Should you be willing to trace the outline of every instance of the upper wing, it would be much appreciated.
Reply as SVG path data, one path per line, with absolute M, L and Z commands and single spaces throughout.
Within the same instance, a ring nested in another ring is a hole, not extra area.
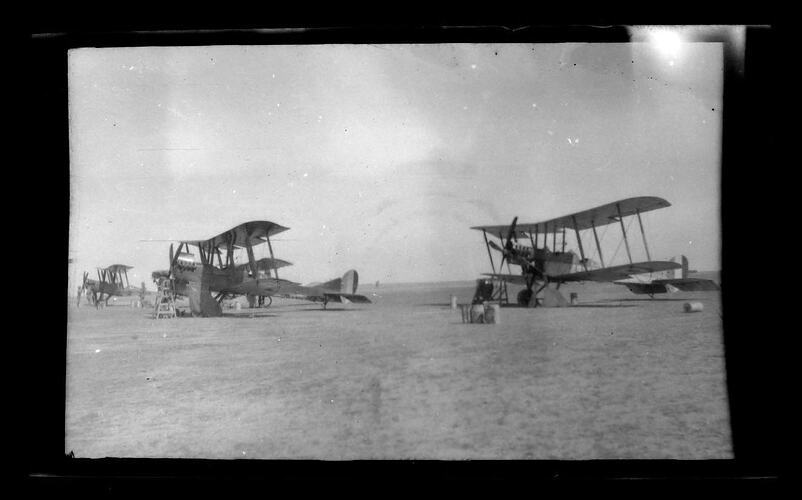
M 653 210 L 670 206 L 670 202 L 658 197 L 634 197 L 606 204 L 595 208 L 544 221 L 532 223 L 517 223 L 515 232 L 531 234 L 548 234 L 556 231 L 561 232 L 564 228 L 582 230 L 617 222 L 620 217 L 625 217 Z M 488 225 L 472 227 L 471 229 L 483 230 L 495 236 L 503 234 L 509 229 L 509 225 Z
M 224 249 L 231 245 L 235 247 L 246 247 L 248 242 L 253 246 L 266 242 L 268 237 L 290 229 L 269 221 L 250 221 L 239 225 L 212 238 L 205 240 L 191 240 L 181 241 L 181 243 L 185 243 L 190 245 L 207 247 L 210 245 L 217 248 Z
M 570 281 L 584 281 L 609 282 L 628 278 L 632 275 L 657 272 L 673 269 L 681 268 L 681 265 L 675 262 L 665 261 L 648 261 L 621 265 L 591 270 L 552 276 L 549 278 L 553 281 L 569 282 Z
M 120 264 L 115 264 L 108 267 L 104 269 L 115 274 L 120 271 L 126 271 L 133 268 L 133 266 L 129 266 Z

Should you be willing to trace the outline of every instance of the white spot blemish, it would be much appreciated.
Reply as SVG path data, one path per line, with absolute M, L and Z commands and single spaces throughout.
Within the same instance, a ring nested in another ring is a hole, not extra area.
M 96 349 L 95 352 L 95 353 L 99 353 L 102 351 L 100 349 Z
M 550 130 L 548 130 L 547 133 L 551 136 L 555 135 L 554 134 L 554 132 Z
M 471 69 L 476 69 L 477 67 L 477 65 L 476 64 L 472 64 L 471 67 Z

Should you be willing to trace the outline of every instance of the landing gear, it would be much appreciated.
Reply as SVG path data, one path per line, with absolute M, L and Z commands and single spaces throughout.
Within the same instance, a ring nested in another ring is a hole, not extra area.
M 528 306 L 532 297 L 533 293 L 532 289 L 523 289 L 518 293 L 517 298 L 517 303 L 522 306 Z

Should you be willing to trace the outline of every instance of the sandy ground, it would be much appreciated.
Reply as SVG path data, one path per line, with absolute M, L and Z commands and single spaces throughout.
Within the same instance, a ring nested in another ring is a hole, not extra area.
M 429 459 L 732 459 L 721 324 L 720 293 L 677 293 L 650 300 L 612 284 L 588 284 L 564 287 L 563 293 L 578 292 L 580 304 L 569 308 L 502 308 L 500 325 L 462 324 L 460 312 L 449 309 L 452 294 L 467 304 L 473 294 L 473 283 L 457 284 L 368 286 L 360 288 L 375 304 L 338 305 L 325 312 L 316 304 L 285 300 L 255 311 L 226 309 L 224 318 L 152 320 L 151 310 L 126 307 L 127 298 L 104 310 L 69 303 L 65 451 L 84 457 L 281 458 L 343 459 L 406 458 Z M 702 313 L 684 313 L 683 304 L 691 299 L 705 304 Z

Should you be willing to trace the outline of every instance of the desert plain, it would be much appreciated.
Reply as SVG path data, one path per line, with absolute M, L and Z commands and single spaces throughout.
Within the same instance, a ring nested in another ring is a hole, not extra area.
M 577 305 L 560 308 L 502 307 L 498 324 L 465 324 L 450 302 L 470 303 L 475 283 L 468 282 L 370 285 L 359 288 L 373 304 L 331 304 L 326 311 L 319 304 L 277 298 L 268 309 L 224 308 L 224 317 L 153 319 L 153 309 L 130 307 L 131 297 L 119 298 L 102 310 L 70 299 L 67 325 L 65 451 L 81 458 L 319 459 L 324 460 L 385 459 L 547 459 L 570 460 L 623 459 L 725 459 L 733 457 L 727 397 L 720 292 L 659 294 L 654 300 L 613 284 L 587 283 L 561 287 L 563 294 L 578 293 Z M 703 303 L 703 311 L 686 313 L 683 305 L 691 301 Z

